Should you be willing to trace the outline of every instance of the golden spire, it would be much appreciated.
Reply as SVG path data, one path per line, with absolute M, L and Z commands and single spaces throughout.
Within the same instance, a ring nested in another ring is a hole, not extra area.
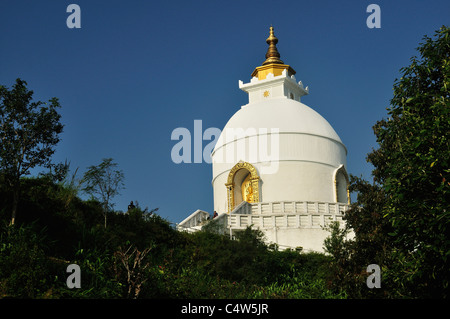
M 280 64 L 284 64 L 284 62 L 280 59 L 280 55 L 277 49 L 276 45 L 278 42 L 278 38 L 275 37 L 274 33 L 274 29 L 271 25 L 270 30 L 270 34 L 268 38 L 266 39 L 266 43 L 270 45 L 267 52 L 265 56 L 266 58 L 265 62 L 261 65 L 265 65 L 271 63 Z
M 274 34 L 274 29 L 271 25 L 269 37 L 265 40 L 269 47 L 265 56 L 266 59 L 261 66 L 257 67 L 252 73 L 252 77 L 258 77 L 259 80 L 265 79 L 270 72 L 275 76 L 281 75 L 284 70 L 287 70 L 289 76 L 294 75 L 296 72 L 289 65 L 285 65 L 283 61 L 280 58 L 280 54 L 277 49 L 276 45 L 278 42 L 278 38 Z

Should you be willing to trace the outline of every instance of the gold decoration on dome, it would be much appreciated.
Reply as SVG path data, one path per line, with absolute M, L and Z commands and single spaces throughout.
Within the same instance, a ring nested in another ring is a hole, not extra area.
M 264 91 L 263 95 L 264 97 L 268 97 L 270 95 L 269 91 L 265 90 L 267 91 Z
M 287 70 L 289 76 L 293 75 L 297 72 L 293 68 L 285 64 L 280 58 L 280 54 L 277 49 L 276 45 L 278 42 L 278 38 L 274 34 L 274 29 L 271 25 L 269 37 L 265 40 L 269 46 L 266 55 L 265 54 L 266 59 L 261 66 L 257 67 L 252 73 L 252 77 L 258 77 L 259 80 L 265 79 L 270 72 L 275 76 L 281 75 L 284 70 Z
M 274 29 L 271 25 L 270 30 L 270 34 L 268 38 L 266 39 L 266 43 L 270 45 L 265 56 L 266 58 L 262 65 L 270 64 L 271 63 L 280 64 L 284 64 L 284 62 L 280 59 L 280 55 L 277 49 L 276 44 L 278 43 L 278 39 L 274 34 Z

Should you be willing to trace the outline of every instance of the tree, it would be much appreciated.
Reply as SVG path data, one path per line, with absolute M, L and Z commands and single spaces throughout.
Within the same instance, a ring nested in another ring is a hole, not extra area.
M 107 223 L 107 212 L 114 207 L 110 200 L 115 196 L 118 195 L 120 190 L 123 189 L 124 183 L 123 184 L 124 176 L 123 171 L 114 169 L 119 165 L 114 163 L 112 158 L 105 158 L 98 166 L 90 166 L 87 172 L 83 175 L 82 183 L 86 185 L 83 189 L 83 191 L 91 195 L 100 202 L 103 204 L 104 226 L 106 229 Z
M 31 169 L 37 166 L 47 167 L 51 167 L 51 157 L 55 151 L 55 146 L 60 140 L 59 135 L 63 130 L 63 126 L 60 122 L 61 115 L 57 111 L 60 105 L 56 97 L 49 100 L 48 103 L 40 101 L 33 102 L 33 91 L 27 89 L 27 83 L 19 78 L 10 90 L 4 86 L 0 86 L 0 170 L 13 193 L 13 200 L 11 224 L 15 223 L 19 201 L 20 189 L 20 178 L 29 174 Z
M 363 179 L 350 175 L 350 182 L 349 191 L 357 193 L 357 200 L 351 206 L 344 216 L 345 224 L 345 229 L 341 229 L 338 223 L 331 223 L 328 228 L 332 235 L 324 241 L 324 249 L 333 257 L 329 266 L 331 276 L 330 281 L 333 288 L 337 291 L 345 290 L 350 298 L 389 297 L 393 287 L 384 280 L 381 289 L 367 289 L 366 280 L 368 275 L 366 271 L 368 264 L 378 264 L 384 271 L 388 265 L 392 265 L 390 258 L 392 243 L 392 239 L 388 234 L 393 230 L 382 214 L 385 201 L 385 194 L 381 186 L 376 183 L 371 184 Z M 350 229 L 354 235 L 352 239 L 345 239 Z
M 411 58 L 411 65 L 401 69 L 402 77 L 394 83 L 394 96 L 388 109 L 389 119 L 377 122 L 373 129 L 380 147 L 368 155 L 368 160 L 375 166 L 374 175 L 375 180 L 383 184 L 386 197 L 383 213 L 385 217 L 392 226 L 396 260 L 403 265 L 395 279 L 412 289 L 411 294 L 416 296 L 437 297 L 449 296 L 450 242 L 450 141 L 450 28 L 443 26 L 435 33 L 435 38 L 425 37 L 418 49 L 420 56 Z
M 373 128 L 379 147 L 368 154 L 367 161 L 373 164 L 374 185 L 359 179 L 353 179 L 351 189 L 358 191 L 358 200 L 347 213 L 345 218 L 347 223 L 355 232 L 355 239 L 345 243 L 344 248 L 349 259 L 342 261 L 341 279 L 350 286 L 357 287 L 351 280 L 362 275 L 362 270 L 370 263 L 378 263 L 382 268 L 382 291 L 369 293 L 361 291 L 361 280 L 357 280 L 360 288 L 353 295 L 373 295 L 378 296 L 383 292 L 391 297 L 449 298 L 450 284 L 450 147 L 449 143 L 450 125 L 450 29 L 444 26 L 436 32 L 434 39 L 426 36 L 418 48 L 419 56 L 412 57 L 410 66 L 401 69 L 402 77 L 394 82 L 394 93 L 388 112 L 389 118 L 378 121 Z
M 126 281 L 128 287 L 127 294 L 127 298 L 137 299 L 141 291 L 142 286 L 149 278 L 149 274 L 145 270 L 150 266 L 149 262 L 145 260 L 147 254 L 151 251 L 152 247 L 149 247 L 140 252 L 135 246 L 132 251 L 133 245 L 130 245 L 126 251 L 124 251 L 121 246 L 114 254 L 114 266 L 116 277 L 121 278 L 121 272 L 117 264 L 118 264 L 119 260 L 125 270 Z

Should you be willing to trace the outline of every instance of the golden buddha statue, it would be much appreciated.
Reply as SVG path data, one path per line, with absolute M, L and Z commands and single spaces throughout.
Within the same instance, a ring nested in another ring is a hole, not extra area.
M 242 199 L 250 203 L 254 202 L 253 193 L 252 181 L 250 180 L 251 174 L 248 174 L 246 178 L 244 180 L 241 185 Z

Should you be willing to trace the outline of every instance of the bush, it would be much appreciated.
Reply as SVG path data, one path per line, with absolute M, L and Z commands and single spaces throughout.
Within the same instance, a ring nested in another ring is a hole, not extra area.
M 166 220 L 151 211 L 137 207 L 125 213 L 108 211 L 108 224 L 105 230 L 101 204 L 94 200 L 82 201 L 71 189 L 65 190 L 66 185 L 56 183 L 47 177 L 22 179 L 21 220 L 13 227 L 5 226 L 1 229 L 0 264 L 0 296 L 18 298 L 240 298 L 279 298 L 340 297 L 341 295 L 330 295 L 326 287 L 324 267 L 330 259 L 320 254 L 303 254 L 293 251 L 279 251 L 266 245 L 260 231 L 248 228 L 237 234 L 235 241 L 213 227 L 193 234 L 179 232 Z M 69 275 L 66 271 L 68 264 L 77 264 L 81 270 L 81 289 L 66 287 L 66 280 Z M 9 222 L 9 201 L 0 196 L 5 201 L 1 217 L 4 223 Z M 134 257 L 142 251 L 148 251 L 140 266 L 134 267 Z M 5 195 L 6 188 L 0 184 L 0 193 Z M 127 260 L 129 269 L 121 260 Z M 127 254 L 126 247 L 133 247 Z
M 35 298 L 42 297 L 53 280 L 50 270 L 51 268 L 50 263 L 44 252 L 43 239 L 45 236 L 44 231 L 38 234 L 34 232 L 30 226 L 8 226 L 2 225 L 0 232 L 0 297 L 29 298 Z

